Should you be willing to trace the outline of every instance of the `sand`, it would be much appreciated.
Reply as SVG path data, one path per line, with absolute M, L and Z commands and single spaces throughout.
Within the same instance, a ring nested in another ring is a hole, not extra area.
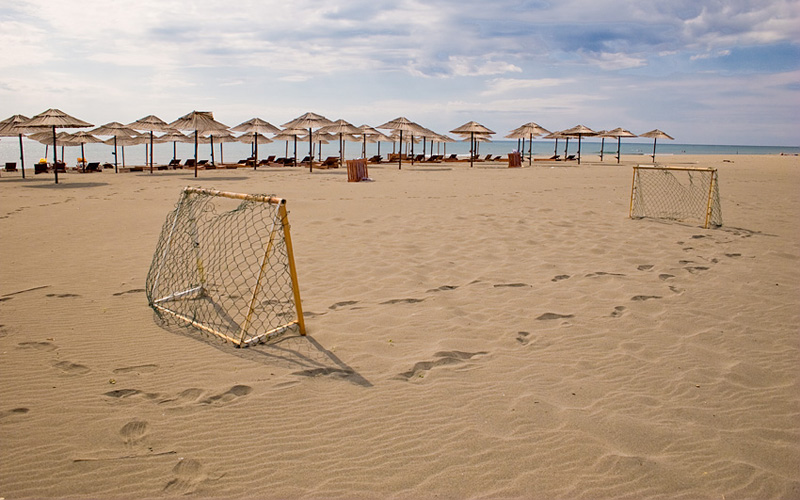
M 660 160 L 719 167 L 724 227 L 704 230 L 697 224 L 628 219 L 631 165 L 586 161 L 579 167 L 538 163 L 522 170 L 493 165 L 369 166 L 373 182 L 347 183 L 346 172 L 282 168 L 203 171 L 196 180 L 187 172 L 63 174 L 57 187 L 51 177 L 1 173 L 0 183 L 0 498 L 153 498 L 179 496 L 230 498 L 588 498 L 800 498 L 800 230 L 800 159 L 776 156 L 677 156 Z M 143 288 L 161 226 L 185 185 L 252 193 L 274 193 L 287 199 L 308 336 L 288 334 L 275 343 L 240 350 L 202 334 L 161 325 L 147 304 Z

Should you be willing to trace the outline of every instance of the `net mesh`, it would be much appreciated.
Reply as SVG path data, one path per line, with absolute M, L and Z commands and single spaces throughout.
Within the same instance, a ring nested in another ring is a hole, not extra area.
M 716 169 L 702 169 L 655 167 L 634 167 L 634 179 L 632 189 L 631 217 L 636 218 L 648 217 L 681 221 L 699 220 L 705 227 L 722 225 L 722 217 Z
M 146 292 L 149 303 L 163 320 L 176 319 L 182 324 L 191 325 L 241 345 L 246 345 L 273 337 L 295 324 L 298 310 L 294 298 L 294 288 L 282 217 L 286 213 L 281 200 L 276 204 L 264 200 L 276 198 L 261 196 L 233 199 L 221 193 L 186 188 L 174 211 L 170 212 L 164 224 L 146 281 Z

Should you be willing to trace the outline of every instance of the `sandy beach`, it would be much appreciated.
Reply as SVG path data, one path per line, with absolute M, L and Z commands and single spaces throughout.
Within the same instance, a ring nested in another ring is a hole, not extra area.
M 66 173 L 54 185 L 52 175 L 1 174 L 0 188 L 0 498 L 156 498 L 189 495 L 200 498 L 407 499 L 603 499 L 608 498 L 731 499 L 800 498 L 800 157 L 727 155 L 663 157 L 660 161 L 718 168 L 724 226 L 705 230 L 698 224 L 628 219 L 632 161 L 619 165 L 587 157 L 581 166 L 542 163 L 511 170 L 501 163 L 369 166 L 372 182 L 348 183 L 346 171 L 277 168 L 201 171 L 196 180 L 189 171 Z M 162 225 L 185 185 L 286 197 L 308 337 L 290 333 L 269 344 L 240 349 L 197 331 L 163 326 L 148 306 L 143 287 Z

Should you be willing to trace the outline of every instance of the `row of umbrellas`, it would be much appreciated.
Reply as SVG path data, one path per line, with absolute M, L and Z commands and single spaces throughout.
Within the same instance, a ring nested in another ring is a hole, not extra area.
M 365 125 L 357 127 L 343 120 L 332 121 L 315 113 L 306 113 L 282 125 L 283 130 L 259 118 L 251 119 L 231 128 L 215 120 L 211 112 L 193 111 L 169 124 L 152 114 L 126 125 L 116 122 L 107 123 L 88 132 L 82 131 L 72 134 L 55 132 L 57 128 L 87 128 L 93 125 L 56 109 L 50 109 L 31 118 L 15 115 L 0 122 L 0 136 L 19 136 L 21 157 L 23 134 L 54 147 L 54 164 L 57 160 L 56 146 L 81 145 L 81 157 L 85 158 L 83 144 L 102 142 L 115 146 L 115 156 L 119 145 L 123 147 L 123 163 L 125 145 L 140 144 L 149 139 L 149 160 L 151 173 L 153 169 L 153 143 L 188 142 L 193 140 L 179 131 L 192 131 L 195 147 L 195 176 L 197 176 L 197 155 L 199 143 L 208 142 L 212 144 L 212 164 L 214 141 L 240 141 L 252 144 L 254 157 L 258 159 L 258 144 L 281 140 L 295 141 L 295 156 L 298 137 L 308 138 L 309 144 L 309 158 L 313 159 L 313 146 L 315 142 L 326 143 L 337 136 L 340 144 L 340 162 L 343 156 L 344 142 L 357 140 L 363 143 L 362 154 L 366 152 L 366 142 L 379 142 L 398 140 L 402 146 L 404 132 L 407 141 L 411 143 L 413 160 L 413 144 L 419 140 L 435 142 L 455 142 L 452 138 L 432 131 L 404 117 L 398 117 L 375 128 Z M 618 138 L 617 161 L 620 157 L 620 138 L 638 136 L 622 128 L 606 131 L 595 131 L 580 125 L 561 131 L 551 132 L 531 121 L 514 130 L 505 137 L 522 139 L 522 152 L 527 138 L 531 162 L 531 143 L 534 137 L 556 140 L 556 152 L 559 139 L 563 139 L 578 138 L 578 164 L 580 160 L 581 139 L 586 136 L 602 137 L 601 161 L 605 138 Z M 488 141 L 495 132 L 476 122 L 470 121 L 450 132 L 470 139 L 470 164 L 472 167 L 478 142 Z M 655 160 L 655 145 L 658 138 L 673 138 L 657 129 L 640 135 L 654 139 L 653 160 Z M 398 156 L 398 168 L 402 168 L 403 154 Z M 392 130 L 388 136 L 376 129 Z M 108 136 L 112 138 L 104 141 L 95 136 Z M 241 136 L 235 138 L 231 132 L 241 132 Z M 58 184 L 58 170 L 55 168 L 55 180 Z M 267 138 L 265 134 L 275 134 L 272 140 Z M 313 162 L 309 161 L 309 168 L 313 171 Z M 156 138 L 155 132 L 164 133 Z M 22 172 L 24 177 L 24 162 Z

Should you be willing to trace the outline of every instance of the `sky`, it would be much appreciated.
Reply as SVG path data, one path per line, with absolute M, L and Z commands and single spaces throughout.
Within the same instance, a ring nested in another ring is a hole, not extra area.
M 401 115 L 443 134 L 473 119 L 503 136 L 531 120 L 553 132 L 581 124 L 596 130 L 622 127 L 638 134 L 658 127 L 683 144 L 800 146 L 800 0 L 517 0 L 237 0 L 233 3 L 219 0 L 0 0 L 0 120 L 14 114 L 32 116 L 52 107 L 97 125 L 113 121 L 129 123 L 152 113 L 168 123 L 193 110 L 212 111 L 216 119 L 232 127 L 255 116 L 279 126 L 308 111 L 359 125 L 378 126 Z

